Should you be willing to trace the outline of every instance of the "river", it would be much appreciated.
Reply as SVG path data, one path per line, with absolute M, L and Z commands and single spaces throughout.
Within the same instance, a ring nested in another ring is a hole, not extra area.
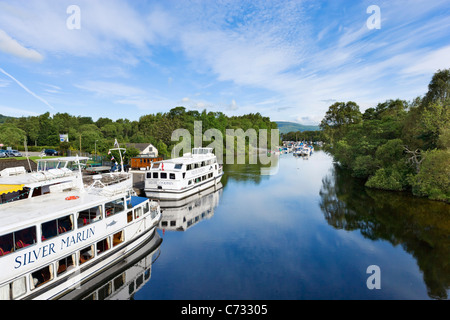
M 295 157 L 291 154 L 284 154 L 268 168 L 260 165 L 224 165 L 223 189 L 177 209 L 166 209 L 163 214 L 164 226 L 158 231 L 163 239 L 158 259 L 151 266 L 151 278 L 132 297 L 137 300 L 188 299 L 286 300 L 309 299 L 448 299 L 450 291 L 450 205 L 413 197 L 407 194 L 366 189 L 362 183 L 334 164 L 330 155 L 317 150 L 309 159 Z

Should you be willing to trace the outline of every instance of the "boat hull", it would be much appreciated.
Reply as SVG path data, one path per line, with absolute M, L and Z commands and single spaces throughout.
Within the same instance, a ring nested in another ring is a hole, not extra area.
M 204 190 L 211 188 L 215 188 L 215 190 L 221 189 L 221 180 L 223 173 L 218 176 L 212 178 L 190 188 L 186 188 L 184 189 L 178 190 L 147 188 L 144 190 L 147 197 L 151 199 L 157 199 L 163 201 L 179 201 L 196 194 Z
M 156 233 L 156 227 L 159 219 L 152 227 L 142 231 L 143 232 L 132 240 L 130 240 L 127 244 L 104 255 L 102 259 L 99 259 L 93 263 L 66 277 L 59 280 L 44 290 L 39 292 L 34 295 L 27 296 L 25 300 L 52 300 L 61 299 L 69 294 L 78 296 L 83 294 L 83 286 L 94 278 L 98 276 L 107 269 L 122 261 L 127 257 L 132 254 L 147 242 L 152 240 Z

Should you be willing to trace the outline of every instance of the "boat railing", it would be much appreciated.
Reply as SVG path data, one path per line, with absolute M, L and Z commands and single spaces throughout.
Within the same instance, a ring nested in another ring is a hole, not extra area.
M 93 192 L 108 196 L 111 196 L 125 192 L 132 186 L 131 174 L 113 173 L 108 174 L 89 176 L 84 176 L 83 180 L 85 187 L 88 192 Z M 130 183 L 123 183 L 127 181 Z

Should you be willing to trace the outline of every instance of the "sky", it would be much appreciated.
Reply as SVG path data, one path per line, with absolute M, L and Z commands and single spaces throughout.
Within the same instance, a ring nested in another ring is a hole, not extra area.
M 74 116 L 90 116 L 95 121 L 100 117 L 137 120 L 143 115 L 169 111 L 178 105 L 190 110 L 222 112 L 229 116 L 258 112 L 274 121 L 290 121 L 313 125 L 318 124 L 331 104 L 338 101 L 355 101 L 363 111 L 389 99 L 411 100 L 426 93 L 431 77 L 437 70 L 450 68 L 450 4 L 449 0 L 367 1 L 333 0 L 264 1 L 174 0 L 155 1 L 143 0 L 0 0 L 0 114 L 11 116 L 33 116 L 45 113 L 68 113 Z

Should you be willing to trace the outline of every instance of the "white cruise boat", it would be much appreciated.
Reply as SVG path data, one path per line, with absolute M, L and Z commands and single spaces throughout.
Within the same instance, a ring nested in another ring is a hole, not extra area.
M 158 162 L 154 162 L 150 170 L 146 172 L 144 191 L 147 197 L 163 200 L 180 200 L 206 189 L 213 187 L 218 188 L 223 174 L 222 168 L 217 162 L 217 157 L 212 153 L 213 148 L 193 148 L 192 153 L 186 154 L 182 157 Z
M 0 300 L 36 299 L 56 299 L 70 292 L 135 251 L 153 237 L 161 216 L 160 207 L 157 203 L 146 198 L 134 196 L 131 174 L 121 172 L 82 177 L 81 162 L 88 158 L 59 158 L 40 160 L 37 173 L 26 173 L 23 169 L 3 171 L 0 180 L 0 271 Z

